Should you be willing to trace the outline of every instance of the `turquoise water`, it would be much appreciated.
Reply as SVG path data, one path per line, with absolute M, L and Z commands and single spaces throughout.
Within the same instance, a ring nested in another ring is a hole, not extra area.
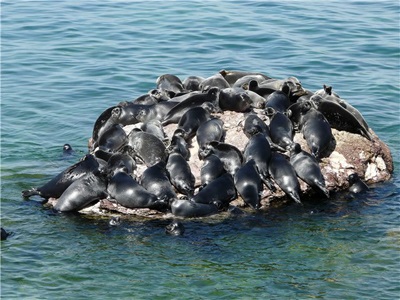
M 74 1 L 6 1 L 1 5 L 1 225 L 14 234 L 1 243 L 1 296 L 5 299 L 242 299 L 398 299 L 400 292 L 399 144 L 400 54 L 399 1 L 356 2 L 252 1 L 89 1 L 84 4 Z M 21 196 L 21 190 L 42 184 L 74 162 L 87 151 L 87 142 L 97 116 L 107 108 L 123 100 L 131 100 L 153 88 L 157 77 L 165 73 L 172 73 L 183 79 L 189 75 L 210 76 L 224 68 L 262 72 L 275 78 L 298 77 L 307 89 L 316 90 L 326 83 L 361 111 L 370 126 L 391 149 L 395 164 L 393 180 L 374 186 L 369 193 L 354 199 L 340 198 L 307 204 L 302 208 L 290 206 L 255 215 L 183 221 L 187 232 L 181 237 L 166 236 L 163 229 L 170 221 L 125 220 L 119 227 L 110 227 L 108 220 L 83 216 L 55 214 L 41 205 L 39 197 L 26 202 Z M 69 143 L 79 152 L 76 158 L 64 159 L 61 155 L 63 143 Z

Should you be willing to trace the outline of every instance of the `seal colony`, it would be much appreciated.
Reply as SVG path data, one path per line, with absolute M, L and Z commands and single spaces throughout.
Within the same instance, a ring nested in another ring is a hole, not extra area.
M 305 89 L 297 78 L 274 79 L 262 73 L 223 70 L 209 77 L 190 76 L 183 80 L 174 75 L 164 74 L 157 78 L 155 88 L 131 101 L 124 101 L 105 109 L 94 123 L 93 132 L 88 144 L 88 154 L 53 178 L 42 186 L 22 191 L 24 199 L 36 195 L 45 199 L 45 203 L 60 212 L 81 212 L 102 214 L 115 213 L 162 217 L 204 217 L 237 207 L 252 211 L 266 210 L 271 204 L 291 202 L 295 205 L 300 205 L 309 198 L 328 199 L 337 191 L 362 192 L 368 189 L 366 185 L 362 188 L 351 188 L 355 179 L 371 184 L 388 180 L 393 172 L 393 164 L 389 149 L 373 132 L 359 111 L 327 86 L 315 92 Z M 72 147 L 67 144 L 63 151 L 72 151 Z

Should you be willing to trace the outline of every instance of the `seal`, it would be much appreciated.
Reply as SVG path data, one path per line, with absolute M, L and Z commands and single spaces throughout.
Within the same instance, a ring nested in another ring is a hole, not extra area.
M 190 152 L 189 145 L 183 137 L 184 133 L 185 132 L 181 129 L 176 129 L 171 138 L 170 145 L 168 146 L 168 150 L 171 154 L 171 152 L 176 152 L 181 154 L 185 159 L 185 160 L 189 160 L 190 158 Z
M 218 142 L 222 141 L 225 135 L 224 124 L 224 123 L 221 119 L 217 118 L 212 118 L 202 123 L 198 128 L 196 132 L 196 137 L 197 143 L 199 147 L 199 151 L 200 151 L 206 147 L 210 142 L 214 141 L 218 141 Z
M 107 195 L 106 191 L 107 189 L 107 181 L 105 175 L 98 171 L 94 171 L 86 176 L 79 179 L 73 182 L 62 194 L 58 199 L 56 204 L 54 205 L 54 209 L 61 212 L 75 212 L 80 210 L 94 202 L 106 197 Z
M 157 196 L 158 199 L 166 202 L 171 203 L 172 200 L 178 198 L 171 183 L 168 177 L 166 167 L 166 161 L 159 161 L 159 162 L 148 168 L 143 172 L 141 176 L 140 183 L 146 190 L 153 194 Z
M 259 109 L 263 109 L 265 108 L 266 100 L 265 98 L 252 91 L 248 90 L 245 90 L 245 93 L 249 96 L 251 103 L 251 107 L 254 108 Z
M 197 203 L 212 204 L 212 203 L 217 204 L 220 206 L 228 206 L 230 202 L 237 198 L 237 194 L 235 186 L 233 177 L 228 173 L 226 173 L 213 180 L 200 190 L 197 194 L 193 196 L 190 200 Z
M 78 162 L 67 168 L 54 177 L 44 185 L 40 187 L 22 191 L 22 196 L 26 198 L 34 195 L 38 195 L 46 199 L 51 197 L 55 198 L 59 198 L 70 185 L 75 181 L 90 174 L 95 171 L 99 169 L 99 164 L 93 155 L 87 154 Z
M 7 238 L 10 234 L 11 233 L 8 233 L 5 229 L 1 227 L 1 240 L 6 240 Z
M 256 169 L 256 164 L 253 158 L 244 163 L 241 167 L 236 173 L 234 179 L 235 186 L 238 193 L 241 196 L 245 203 L 254 209 L 258 210 L 260 207 L 260 195 L 263 189 L 260 175 Z
M 250 160 L 254 160 L 254 164 L 259 175 L 262 180 L 270 190 L 273 190 L 273 186 L 270 180 L 270 175 L 268 170 L 268 166 L 271 159 L 272 152 L 269 144 L 267 140 L 261 131 L 255 132 L 250 138 L 244 149 L 243 154 L 245 162 L 249 162 Z
M 312 188 L 321 191 L 329 199 L 329 192 L 326 188 L 325 184 L 325 180 L 323 176 L 318 162 L 314 156 L 302 150 L 300 145 L 297 143 L 293 143 L 290 148 L 290 162 L 294 169 L 298 177 L 305 182 Z
M 200 91 L 200 86 L 202 82 L 203 82 L 205 78 L 200 76 L 188 76 L 188 77 L 184 79 L 183 84 L 184 89 L 190 91 Z
M 212 154 L 214 154 L 223 162 L 225 170 L 233 176 L 243 163 L 243 156 L 240 150 L 236 147 L 230 144 L 214 141 L 212 141 L 203 149 L 199 153 L 199 158 L 202 159 Z
M 271 107 L 277 111 L 283 113 L 285 113 L 288 108 L 291 104 L 289 97 L 290 91 L 289 85 L 285 82 L 281 87 L 281 89 L 277 91 L 272 92 L 266 99 L 266 102 L 265 107 Z
M 63 149 L 63 156 L 65 156 L 65 157 L 74 155 L 75 153 L 74 149 L 72 148 L 70 144 L 64 144 Z
M 269 172 L 276 183 L 285 193 L 287 195 L 297 203 L 301 204 L 300 195 L 300 185 L 297 176 L 293 167 L 284 155 L 276 152 L 272 152 L 272 154 L 269 166 Z
M 360 120 L 351 112 L 347 109 L 334 101 L 326 100 L 319 95 L 315 95 L 310 98 L 316 106 L 319 112 L 323 114 L 328 121 L 331 126 L 336 129 L 359 134 L 371 141 L 373 139 L 369 131 L 369 128 L 364 119 Z
M 174 187 L 181 193 L 189 197 L 193 195 L 195 188 L 195 177 L 191 171 L 190 165 L 180 153 L 176 152 L 173 152 L 169 154 L 166 166 L 167 171 L 171 182 Z
M 167 140 L 167 136 L 160 121 L 156 119 L 145 122 L 140 127 L 142 131 L 152 134 L 164 142 Z
M 271 78 L 266 75 L 258 72 L 252 72 L 233 70 L 226 70 L 224 69 L 219 71 L 219 72 L 231 86 L 235 84 L 238 80 L 243 78 L 246 77 L 250 77 L 261 78 L 263 82 L 263 80 L 269 79 Z
M 226 172 L 225 168 L 224 170 L 224 165 L 217 155 L 211 154 L 203 159 L 203 164 L 201 168 L 200 174 L 201 178 L 201 188 L 203 188 L 208 184 Z
M 121 114 L 121 107 L 115 106 L 113 106 L 108 108 L 99 116 L 95 122 L 92 134 L 92 138 L 93 144 L 92 149 L 94 149 L 97 145 L 97 141 L 104 131 L 105 131 L 113 125 L 119 123 L 119 119 Z
M 278 150 L 283 152 L 287 151 L 285 149 L 278 145 L 273 142 L 270 135 L 270 130 L 268 125 L 256 114 L 252 112 L 246 115 L 245 114 L 245 118 L 243 126 L 243 133 L 250 139 L 252 135 L 253 135 L 258 132 L 260 132 L 264 135 L 268 142 L 271 148 L 271 149 Z
M 230 85 L 233 87 L 240 87 L 244 89 L 248 90 L 248 88 L 250 81 L 254 80 L 255 81 L 259 84 L 264 81 L 271 78 L 265 78 L 265 76 L 259 75 L 247 75 L 238 79 L 232 84 Z
M 304 102 L 301 110 L 301 114 L 299 127 L 308 146 L 312 154 L 318 159 L 320 159 L 328 148 L 331 142 L 334 138 L 332 133 L 331 126 L 322 113 L 315 109 L 312 105 L 311 101 Z
M 171 204 L 171 212 L 176 216 L 188 218 L 198 217 L 202 217 L 207 216 L 218 213 L 218 206 L 214 204 L 210 204 L 198 203 L 188 200 L 182 199 L 174 199 Z
M 123 128 L 118 124 L 113 124 L 111 127 L 104 131 L 100 137 L 99 136 L 98 145 L 99 149 L 108 152 L 115 152 L 119 150 L 125 146 L 127 142 L 127 135 Z
M 201 106 L 191 108 L 184 113 L 180 119 L 178 123 L 177 129 L 181 130 L 183 132 L 182 136 L 187 142 L 191 140 L 195 135 L 200 125 L 210 119 L 210 111 L 207 107 L 203 108 L 204 104 Z
M 267 107 L 265 110 L 265 114 L 269 117 L 270 120 L 269 127 L 272 141 L 276 144 L 285 149 L 293 143 L 294 133 L 294 129 L 291 120 L 284 114 L 276 110 L 271 107 Z
M 130 175 L 134 174 L 132 173 L 137 169 L 135 160 L 128 154 L 126 153 L 121 153 L 117 152 L 119 153 L 115 153 L 108 159 L 106 168 L 109 179 L 110 178 L 120 171 L 123 171 Z
M 200 90 L 203 92 L 205 92 L 212 88 L 216 87 L 217 88 L 220 90 L 225 89 L 223 88 L 228 88 L 231 86 L 230 85 L 223 76 L 219 73 L 218 73 L 206 78 L 201 82 L 200 86 Z
M 356 194 L 365 192 L 369 190 L 369 188 L 366 184 L 366 183 L 361 180 L 357 173 L 353 173 L 348 176 L 349 187 L 349 191 L 352 193 Z
M 141 159 L 148 167 L 153 165 L 160 161 L 166 161 L 168 154 L 165 144 L 162 141 L 152 134 L 144 132 L 139 129 L 133 129 L 128 136 L 128 144 L 131 148 L 131 153 L 130 153 L 133 157 L 137 157 Z
M 157 89 L 163 90 L 170 91 L 176 94 L 180 93 L 184 90 L 183 85 L 181 81 L 177 76 L 170 74 L 164 74 L 160 76 L 159 76 L 156 81 Z
M 183 223 L 179 221 L 175 220 L 172 221 L 172 222 L 165 227 L 165 233 L 168 235 L 179 236 L 184 234 L 185 230 Z
M 156 104 L 160 102 L 161 101 L 168 101 L 170 98 L 170 94 L 167 92 L 163 90 L 156 89 L 152 89 L 146 94 L 140 96 L 131 101 L 136 104 L 149 105 Z
M 219 88 L 210 88 L 206 93 L 196 94 L 175 105 L 171 110 L 167 113 L 162 121 L 163 126 L 173 123 L 178 123 L 180 119 L 185 112 L 191 108 L 202 105 L 202 104 L 207 102 L 212 104 L 217 110 L 218 106 L 218 102 Z
M 112 226 L 119 226 L 121 223 L 121 218 L 118 216 L 114 216 L 116 217 L 112 217 L 109 222 L 109 225 Z
M 247 112 L 252 108 L 252 101 L 246 91 L 241 88 L 234 88 L 228 87 L 230 88 L 221 89 L 219 95 L 219 107 L 224 111 Z
M 115 199 L 116 202 L 125 207 L 130 208 L 147 208 L 159 210 L 163 210 L 168 207 L 168 203 L 162 200 L 159 200 L 156 195 L 153 194 L 148 191 L 142 186 L 133 178 L 129 175 L 124 172 L 118 172 L 111 178 L 108 184 L 107 191 L 109 198 Z

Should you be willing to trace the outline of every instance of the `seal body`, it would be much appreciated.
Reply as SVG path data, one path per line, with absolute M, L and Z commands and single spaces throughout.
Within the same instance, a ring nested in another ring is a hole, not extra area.
M 246 91 L 241 88 L 229 88 L 231 87 L 220 90 L 219 97 L 219 106 L 223 111 L 225 110 L 239 112 L 246 112 L 250 110 L 252 106 L 252 101 Z
M 256 169 L 256 165 L 254 159 L 251 159 L 241 166 L 241 167 L 236 173 L 234 179 L 235 186 L 239 195 L 241 196 L 245 203 L 254 209 L 259 209 L 260 205 L 260 194 L 262 191 L 262 184 L 260 176 Z
M 299 127 L 308 146 L 314 156 L 318 159 L 323 155 L 323 153 L 328 147 L 333 139 L 333 136 L 330 124 L 329 123 L 324 116 L 324 115 L 311 106 L 309 103 L 305 103 L 302 109 L 300 122 Z
M 42 197 L 47 199 L 51 197 L 55 198 L 59 198 L 70 185 L 75 181 L 90 174 L 95 171 L 99 169 L 99 164 L 93 155 L 87 153 L 80 161 L 69 167 L 54 177 L 44 185 L 40 187 L 22 191 L 23 197 L 29 197 L 33 195 L 38 195 Z
M 131 148 L 134 154 L 142 160 L 148 167 L 153 165 L 160 161 L 166 161 L 167 157 L 167 152 L 165 144 L 162 141 L 152 134 L 148 133 L 138 130 L 133 129 L 128 136 L 128 144 Z
M 128 208 L 143 208 L 162 209 L 167 207 L 167 203 L 158 199 L 157 196 L 149 192 L 134 179 L 129 175 L 124 172 L 119 172 L 111 178 L 107 188 L 107 192 L 109 196 L 117 201 L 121 205 Z
M 190 199 L 197 203 L 204 203 L 209 204 L 214 203 L 218 203 L 225 206 L 229 204 L 232 201 L 237 198 L 237 195 L 234 183 L 233 177 L 228 173 L 226 173 L 213 180 L 209 183 L 203 188 L 195 195 Z
M 190 91 L 200 91 L 200 86 L 202 82 L 203 82 L 205 78 L 200 76 L 188 76 L 188 77 L 184 79 L 183 84 L 184 89 Z
M 168 177 L 166 167 L 166 162 L 160 161 L 152 166 L 147 168 L 143 173 L 140 180 L 140 184 L 149 192 L 156 195 L 160 200 L 167 201 L 171 203 L 172 200 L 178 198 L 171 183 Z
M 229 88 L 231 86 L 230 85 L 223 76 L 219 73 L 218 73 L 206 78 L 201 82 L 200 86 L 200 90 L 204 92 L 209 90 L 212 88 L 216 87 L 219 89 Z
M 220 159 L 216 155 L 212 154 L 203 159 L 203 161 L 204 161 L 200 171 L 201 181 L 201 186 L 203 187 L 205 186 L 226 172 L 225 168 L 224 170 L 224 165 Z
M 224 122 L 221 119 L 217 118 L 212 118 L 202 123 L 197 130 L 196 135 L 197 142 L 199 147 L 199 149 L 204 149 L 210 142 L 214 141 L 218 141 L 218 142 L 222 141 L 223 138 L 225 134 L 224 126 Z
M 169 91 L 175 93 L 173 94 L 178 94 L 184 90 L 183 85 L 181 81 L 177 76 L 170 74 L 165 74 L 160 76 L 159 76 L 156 81 L 157 89 Z
M 193 195 L 195 187 L 195 177 L 192 172 L 189 164 L 181 154 L 176 152 L 173 152 L 169 154 L 167 162 L 166 167 L 170 180 L 172 184 L 179 192 L 188 196 L 189 197 Z
M 298 143 L 294 143 L 291 147 L 290 152 L 290 162 L 294 169 L 298 177 L 308 184 L 308 185 L 314 189 L 320 190 L 325 196 L 329 198 L 329 192 L 326 188 L 325 184 L 325 180 L 323 176 L 318 162 L 314 156 L 302 150 L 300 145 Z
M 349 191 L 356 194 L 365 192 L 369 190 L 369 188 L 359 177 L 357 173 L 353 173 L 348 176 L 349 187 Z
M 190 156 L 189 144 L 186 141 L 183 137 L 184 132 L 182 131 L 184 130 L 176 130 L 171 138 L 170 144 L 168 148 L 169 153 L 170 152 L 176 152 L 181 154 L 185 159 L 185 160 L 189 160 Z
M 99 137 L 98 144 L 99 149 L 108 152 L 115 152 L 122 148 L 127 142 L 127 134 L 119 124 L 113 124 L 112 126 L 102 133 L 103 134 Z
M 197 203 L 189 200 L 176 199 L 171 202 L 171 212 L 176 216 L 188 218 L 209 216 L 218 212 L 218 206 L 214 204 Z
M 233 176 L 243 163 L 243 155 L 241 151 L 236 147 L 230 144 L 214 141 L 209 143 L 206 147 L 199 152 L 199 157 L 202 159 L 212 154 L 214 154 L 223 162 L 225 170 Z
M 294 129 L 291 120 L 284 114 L 270 107 L 266 107 L 266 113 L 270 119 L 269 127 L 272 141 L 276 144 L 285 149 L 290 146 L 293 142 L 294 134 Z
M 297 176 L 293 167 L 290 163 L 285 157 L 285 156 L 277 152 L 273 152 L 271 158 L 269 166 L 269 172 L 274 180 L 277 184 L 285 193 L 287 195 L 291 198 L 296 202 L 300 204 L 301 203 L 300 196 L 300 186 L 298 181 Z
M 194 107 L 188 110 L 183 114 L 178 123 L 177 129 L 179 129 L 183 131 L 183 138 L 187 141 L 191 140 L 195 135 L 200 125 L 210 119 L 210 113 L 206 109 L 201 106 L 197 107 Z
M 119 153 L 119 152 L 114 154 L 108 159 L 107 164 L 107 171 L 108 175 L 110 178 L 120 171 L 122 171 L 130 175 L 134 174 L 133 173 L 136 169 L 136 163 L 135 161 L 129 154 L 125 153 Z
M 102 198 L 106 197 L 107 182 L 105 176 L 98 171 L 97 171 L 75 181 L 66 189 L 58 199 L 54 209 L 61 212 L 74 212 L 78 211 L 87 206 L 93 202 L 101 199 Z

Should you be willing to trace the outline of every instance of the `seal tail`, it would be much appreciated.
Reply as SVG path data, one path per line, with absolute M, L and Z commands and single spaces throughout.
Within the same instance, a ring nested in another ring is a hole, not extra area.
M 34 188 L 27 190 L 23 190 L 22 192 L 22 196 L 25 198 L 29 198 L 30 196 L 37 195 L 41 195 L 40 191 L 39 191 L 35 188 Z

